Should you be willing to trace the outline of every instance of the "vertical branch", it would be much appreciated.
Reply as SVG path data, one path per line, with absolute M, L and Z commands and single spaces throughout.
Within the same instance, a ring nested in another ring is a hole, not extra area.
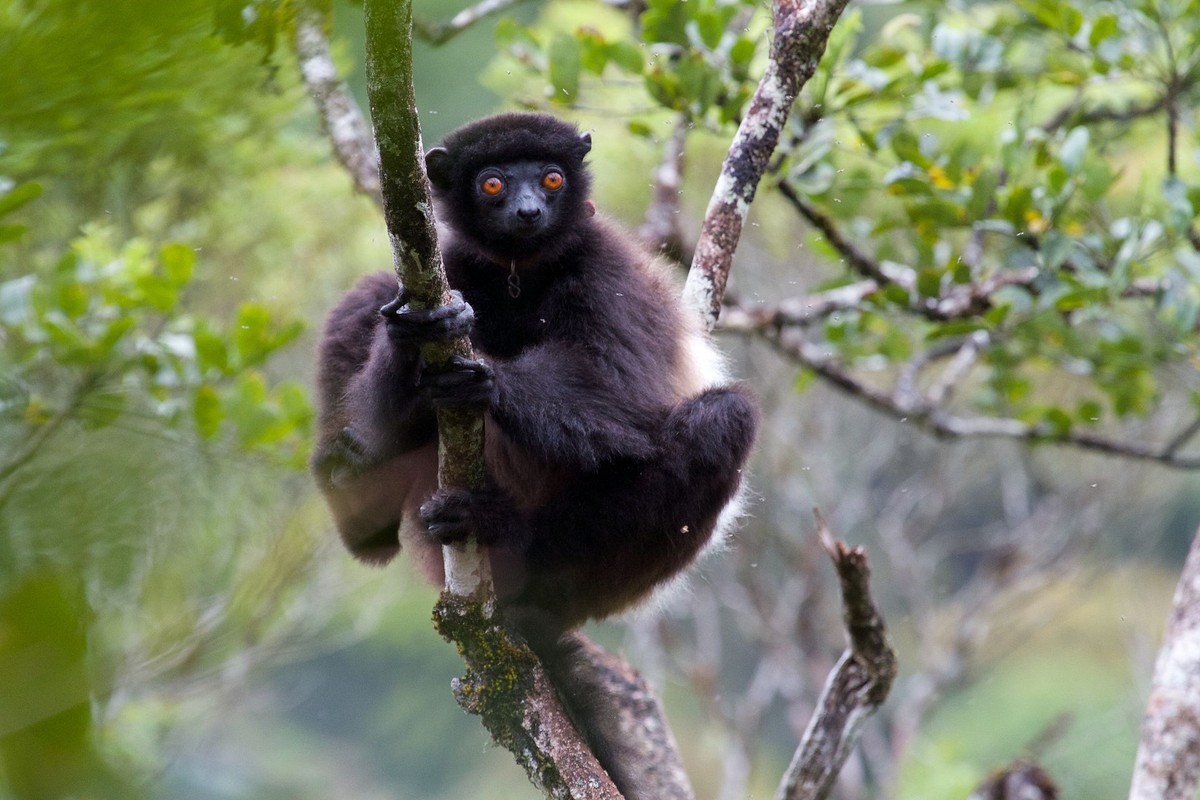
M 529 649 L 514 642 L 499 623 L 490 595 L 486 558 L 476 549 L 462 551 L 446 548 L 447 589 L 434 611 L 435 623 L 443 636 L 457 643 L 469 673 L 455 684 L 456 697 L 466 710 L 479 714 L 494 739 L 512 752 L 532 782 L 551 797 L 578 800 L 620 800 L 620 795 L 563 710 L 548 676 Z M 428 308 L 449 302 L 449 289 L 438 248 L 430 187 L 424 167 L 422 145 L 412 80 L 412 0 L 365 0 L 368 96 L 378 145 L 383 206 L 396 269 L 414 307 Z M 475 488 L 485 480 L 482 415 L 476 411 L 438 411 L 440 484 Z M 456 355 L 470 356 L 470 342 L 464 337 L 448 344 L 434 343 L 422 347 L 422 356 L 434 369 Z
M 449 302 L 449 289 L 438 248 L 430 186 L 423 164 L 423 149 L 412 78 L 412 1 L 368 0 L 364 5 L 366 25 L 366 68 L 369 103 L 378 146 L 383 209 L 392 249 L 395 269 L 415 308 L 430 308 Z M 441 485 L 480 487 L 485 481 L 482 414 L 470 409 L 438 409 L 439 481 Z M 466 594 L 488 584 L 485 560 L 474 547 L 468 550 L 445 548 L 448 587 L 453 593 Z M 470 343 L 463 337 L 451 343 L 432 343 L 422 346 L 422 356 L 433 368 L 446 363 L 453 355 L 471 356 Z
M 1157 658 L 1129 796 L 1130 800 L 1193 800 L 1200 784 L 1200 531 L 1198 531 L 1184 566 L 1177 588 L 1162 647 Z
M 774 30 L 771 56 L 729 150 L 709 204 L 685 288 L 685 300 L 701 313 L 709 330 L 713 328 L 719 315 L 733 255 L 759 182 L 765 172 L 799 90 L 815 72 L 832 28 L 847 4 L 847 0 L 774 0 L 772 7 Z

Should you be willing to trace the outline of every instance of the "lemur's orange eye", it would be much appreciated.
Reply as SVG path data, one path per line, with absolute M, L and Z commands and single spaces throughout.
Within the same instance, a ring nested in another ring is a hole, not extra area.
M 504 183 L 499 177 L 491 176 L 484 179 L 480 185 L 482 192 L 487 195 L 494 196 L 500 193 L 504 188 Z
M 564 178 L 560 172 L 552 171 L 545 174 L 542 180 L 543 186 L 550 190 L 557 190 L 563 186 Z

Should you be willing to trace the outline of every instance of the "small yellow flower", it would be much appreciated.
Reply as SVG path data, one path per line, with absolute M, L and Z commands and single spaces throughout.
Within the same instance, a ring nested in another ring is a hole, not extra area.
M 955 188 L 955 183 L 949 179 L 944 169 L 937 165 L 933 165 L 928 168 L 927 172 L 934 187 L 940 189 L 946 190 Z
M 1049 227 L 1049 220 L 1034 209 L 1030 209 L 1025 212 L 1024 216 L 1028 230 L 1032 233 L 1037 234 L 1043 234 Z

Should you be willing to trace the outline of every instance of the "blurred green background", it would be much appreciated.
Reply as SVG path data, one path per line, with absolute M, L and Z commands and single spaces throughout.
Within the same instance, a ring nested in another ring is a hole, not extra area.
M 0 0 L 0 798 L 516 798 L 537 796 L 508 755 L 456 706 L 448 689 L 461 664 L 428 621 L 435 593 L 402 564 L 367 570 L 344 555 L 304 467 L 310 443 L 312 359 L 323 314 L 358 275 L 392 263 L 380 215 L 333 159 L 287 40 L 288 3 L 121 0 Z M 868 544 L 904 671 L 884 729 L 866 735 L 855 797 L 964 798 L 989 770 L 1032 750 L 1061 782 L 1067 799 L 1124 796 L 1151 664 L 1182 557 L 1200 518 L 1196 475 L 1075 452 L 985 441 L 943 442 L 803 381 L 764 344 L 727 337 L 735 369 L 762 394 L 769 421 L 755 466 L 755 497 L 744 533 L 660 619 L 597 625 L 596 636 L 640 663 L 661 687 L 701 798 L 725 796 L 731 697 L 744 691 L 756 664 L 734 644 L 757 641 L 726 604 L 740 570 L 763 576 L 766 595 L 780 592 L 795 554 L 808 561 L 812 609 L 798 624 L 809 685 L 768 705 L 747 749 L 746 797 L 769 797 L 805 721 L 795 716 L 842 645 L 833 580 L 813 548 L 809 508 L 820 504 L 843 537 Z M 486 20 L 439 49 L 418 42 L 413 68 L 426 143 L 471 119 L 511 105 L 546 105 L 544 63 L 519 58 L 530 32 L 595 28 L 615 40 L 630 33 L 628 18 L 602 2 L 518 3 L 507 17 Z M 563 111 L 594 132 L 597 205 L 634 228 L 641 222 L 670 114 L 653 105 L 633 76 L 608 74 Z M 733 274 L 738 297 L 759 301 L 827 280 L 830 260 L 777 195 L 761 195 Z M 932 666 L 923 659 L 931 632 L 953 641 L 971 580 L 990 567 L 980 541 L 1010 517 L 1041 526 L 1065 557 L 986 602 L 962 651 Z M 685 233 L 694 236 L 733 126 L 717 112 L 696 119 L 682 204 Z M 699 639 L 704 607 L 728 648 L 707 701 L 664 642 L 672 629 Z M 931 504 L 911 556 L 934 550 L 922 603 L 910 597 L 914 574 L 880 532 L 908 495 Z M 362 9 L 338 0 L 330 15 L 335 57 L 362 103 Z M 928 29 L 940 8 L 919 3 L 866 10 L 860 49 L 907 13 Z M 1183 127 L 1184 178 L 1196 182 L 1196 129 Z M 422 0 L 415 13 L 440 20 L 468 3 Z M 1171 363 L 1168 381 L 1194 386 L 1195 362 Z M 977 116 L 960 135 L 984 138 L 996 125 Z M 1114 155 L 1133 191 L 1134 156 Z M 745 35 L 761 40 L 763 13 L 749 20 Z M 946 668 L 927 697 L 918 679 Z M 673 4 L 649 4 L 669 27 Z M 1075 403 L 1069 377 L 1054 390 Z M 1196 16 L 1179 22 L 1195 40 Z

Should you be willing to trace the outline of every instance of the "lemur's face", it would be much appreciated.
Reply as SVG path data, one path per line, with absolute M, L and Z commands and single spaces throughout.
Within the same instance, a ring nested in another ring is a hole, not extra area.
M 501 241 L 514 244 L 536 239 L 543 234 L 554 231 L 560 223 L 564 204 L 562 200 L 569 188 L 565 170 L 553 163 L 531 160 L 522 160 L 485 167 L 474 176 L 470 194 L 477 213 L 477 223 L 483 238 L 493 241 Z

